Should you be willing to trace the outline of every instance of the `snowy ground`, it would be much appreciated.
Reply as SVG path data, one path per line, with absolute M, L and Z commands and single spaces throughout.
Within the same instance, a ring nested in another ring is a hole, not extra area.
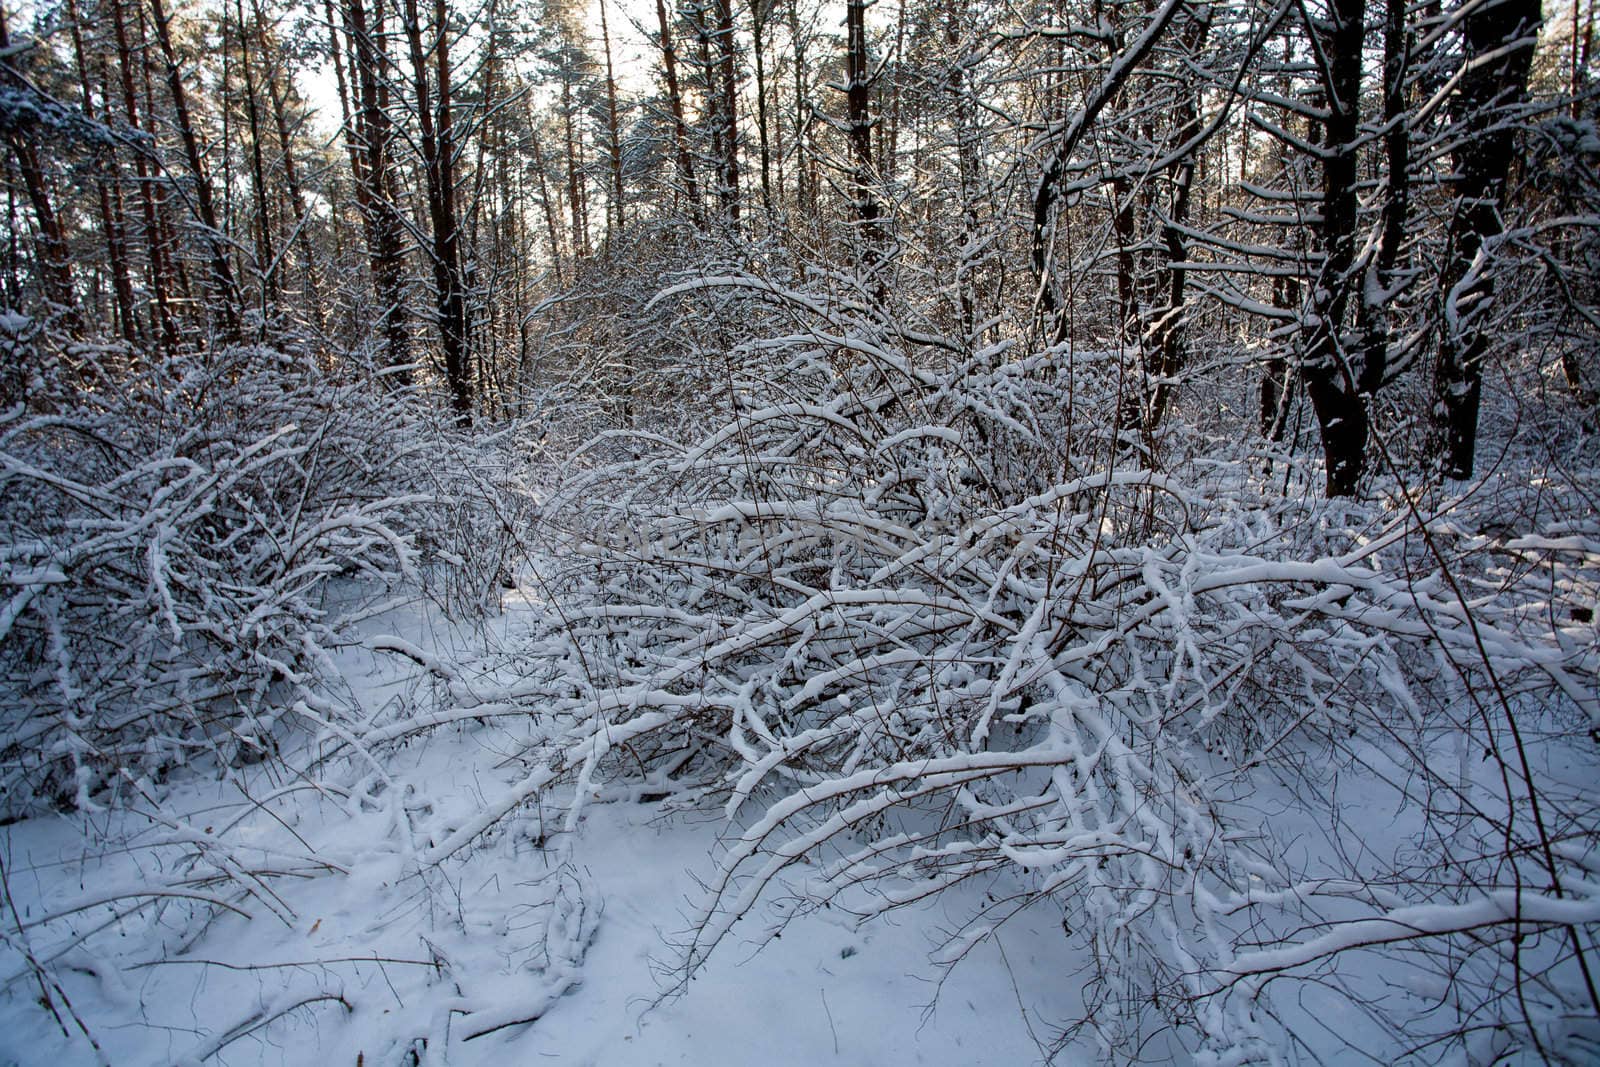
M 0 1064 L 394 1064 L 409 1063 L 710 1064 L 1013 1064 L 1040 1061 L 1054 1035 L 1032 998 L 1058 999 L 1076 985 L 1057 917 L 1024 912 L 947 973 L 933 962 L 942 933 L 955 925 L 981 887 L 949 893 L 861 928 L 838 908 L 798 917 L 761 951 L 745 940 L 725 946 L 687 988 L 674 995 L 673 945 L 726 826 L 715 812 L 662 812 L 660 803 L 594 802 L 574 835 L 545 830 L 536 812 L 425 877 L 416 873 L 415 852 L 464 820 L 517 773 L 502 757 L 502 727 L 452 729 L 392 755 L 381 771 L 328 776 L 340 786 L 290 779 L 276 762 L 245 769 L 226 782 L 198 778 L 149 788 L 161 802 L 165 825 L 136 810 L 35 819 L 0 830 L 8 893 L 29 939 L 0 951 L 7 981 L 0 1002 Z M 414 664 L 351 646 L 335 657 L 353 693 L 370 713 L 400 694 L 419 692 Z M 473 640 L 413 610 L 366 625 L 445 652 Z M 25 956 L 58 958 L 56 985 L 44 990 Z M 255 890 L 209 921 L 213 901 L 240 883 Z M 782 892 L 770 895 L 768 918 L 782 914 Z M 516 626 L 515 611 L 494 625 Z M 390 783 L 373 799 L 379 774 Z
M 0 826 L 0 1065 L 250 1064 L 389 1067 L 453 1064 L 998 1064 L 1099 1062 L 1088 1035 L 1063 1046 L 1055 1024 L 1070 1018 L 1131 1019 L 1116 1040 L 1146 1063 L 1188 1062 L 1180 1037 L 1128 975 L 1086 1007 L 1087 938 L 1104 936 L 1072 886 L 1041 894 L 1019 865 L 991 868 L 863 925 L 867 888 L 926 893 L 925 885 L 863 879 L 819 910 L 793 914 L 795 901 L 828 897 L 799 885 L 817 866 L 900 834 L 902 825 L 855 814 L 818 847 L 797 850 L 753 908 L 724 884 L 717 905 L 744 917 L 689 982 L 678 965 L 686 936 L 711 900 L 706 884 L 750 870 L 718 865 L 722 842 L 770 819 L 762 795 L 725 820 L 726 788 L 665 798 L 659 772 L 587 779 L 568 752 L 605 752 L 613 767 L 631 757 L 627 697 L 587 715 L 560 644 L 576 627 L 551 635 L 535 581 L 489 620 L 454 626 L 423 602 L 369 618 L 328 652 L 324 685 L 284 695 L 301 703 L 275 757 L 239 767 L 196 765 L 169 781 L 124 780 L 116 807 Z M 1442 768 L 1437 796 L 1471 801 L 1483 826 L 1497 825 L 1496 764 L 1450 729 L 1414 750 L 1352 730 L 1333 774 L 1295 777 L 1290 759 L 1219 799 L 1237 836 L 1266 840 L 1276 864 L 1250 861 L 1232 974 L 1274 974 L 1282 952 L 1353 946 L 1387 921 L 1346 871 L 1428 868 L 1428 823 L 1410 783 L 1421 763 Z M 1243 1005 L 1308 1062 L 1395 1062 L 1394 1019 L 1449 1035 L 1469 1025 L 1496 1042 L 1505 1029 L 1484 1006 L 1460 1002 L 1438 975 L 1439 949 L 1425 941 L 1412 950 L 1330 952 Z M 1530 703 L 1521 723 L 1551 796 L 1587 798 L 1595 781 L 1593 752 L 1572 747 L 1549 713 Z M 1487 1000 L 1512 986 L 1502 956 L 1485 950 L 1450 972 Z M 1458 914 L 1378 887 L 1402 931 L 1443 927 Z M 1510 952 L 1557 959 L 1542 972 L 1563 982 L 1560 937 L 1518 938 Z M 1025 897 L 1033 902 L 987 938 L 969 923 Z M 1306 803 L 1307 782 L 1340 794 L 1323 807 Z M 1593 1022 L 1576 1011 L 1549 1024 L 1577 1031 Z M 1095 1011 L 1120 996 L 1133 1004 L 1123 1017 Z M 1129 811 L 1162 803 L 1149 790 L 1130 799 Z M 687 792 L 717 773 L 670 783 Z M 1158 930 L 1183 950 L 1175 923 Z M 1490 900 L 1472 886 L 1467 909 Z

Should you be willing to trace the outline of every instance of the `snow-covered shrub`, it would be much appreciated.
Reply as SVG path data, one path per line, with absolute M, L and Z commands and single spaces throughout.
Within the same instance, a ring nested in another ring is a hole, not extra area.
M 394 741 L 449 722 L 534 712 L 524 779 L 428 854 L 458 851 L 521 805 L 559 790 L 570 799 L 567 823 L 597 790 L 720 803 L 734 830 L 682 955 L 685 979 L 744 922 L 758 926 L 764 892 L 781 879 L 806 907 L 833 903 L 871 914 L 975 881 L 991 902 L 954 934 L 940 957 L 952 963 L 1017 911 L 1050 907 L 1094 966 L 1060 990 L 1066 1037 L 1085 1032 L 1114 1058 L 1159 1054 L 1243 1063 L 1344 1040 L 1371 1053 L 1528 1050 L 1574 1061 L 1595 1051 L 1589 957 L 1600 914 L 1595 875 L 1600 828 L 1590 733 L 1600 721 L 1600 650 L 1592 607 L 1600 572 L 1600 532 L 1578 483 L 1543 486 L 1537 509 L 1507 512 L 1515 487 L 1427 512 L 1403 489 L 1379 506 L 1283 499 L 1246 449 L 1218 445 L 1167 473 L 1131 465 L 1092 433 L 1075 449 L 1071 418 L 1091 419 L 1069 353 L 995 349 L 978 355 L 854 304 L 731 274 L 685 282 L 662 299 L 730 288 L 781 310 L 794 328 L 730 349 L 722 428 L 688 445 L 645 434 L 577 456 L 544 508 L 545 529 L 564 549 L 544 581 L 554 600 L 548 633 L 518 652 L 519 684 L 474 686 L 449 671 L 445 706 L 423 721 L 378 723 L 369 740 Z M 1338 1000 L 1365 1010 L 1372 1024 L 1329 1039 L 1314 1018 Z M 1381 980 L 1404 990 L 1377 1004 L 1370 985 Z
M 428 436 L 427 457 L 412 473 L 416 485 L 425 489 L 431 502 L 427 522 L 416 532 L 415 545 L 424 558 L 419 570 L 420 587 L 449 618 L 464 620 L 497 610 L 502 592 L 512 586 L 527 557 L 526 531 L 536 509 L 539 487 L 531 478 L 545 457 L 529 454 L 529 440 L 537 440 L 537 427 L 520 421 L 485 433 L 463 434 L 441 427 Z
M 74 348 L 39 377 L 27 403 L 0 414 L 0 576 L 0 772 L 7 816 L 55 803 L 97 804 L 141 778 L 158 779 L 173 765 L 207 758 L 230 763 L 270 754 L 285 687 L 302 686 L 318 675 L 321 643 L 349 605 L 337 579 L 358 578 L 362 597 L 409 574 L 417 560 L 413 534 L 429 520 L 423 472 L 432 461 L 402 402 L 369 380 L 341 382 L 306 355 L 252 346 L 148 362 L 118 349 Z

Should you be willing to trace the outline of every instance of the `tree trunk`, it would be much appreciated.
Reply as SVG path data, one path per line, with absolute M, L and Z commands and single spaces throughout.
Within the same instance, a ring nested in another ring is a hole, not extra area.
M 1322 218 L 1318 228 L 1318 246 L 1323 258 L 1310 303 L 1312 318 L 1301 373 L 1319 425 L 1326 465 L 1326 490 L 1328 497 L 1354 496 L 1365 468 L 1368 421 L 1367 407 L 1357 388 L 1355 368 L 1359 363 L 1347 346 L 1356 342 L 1343 330 L 1352 284 L 1358 204 L 1357 183 L 1359 101 L 1365 0 L 1333 0 L 1328 31 L 1320 34 L 1327 61 L 1324 71 L 1327 118 L 1324 125 Z
M 664 0 L 656 0 L 655 4 L 660 38 L 660 45 L 668 91 L 668 101 L 672 119 L 677 165 L 692 219 L 698 229 L 704 230 L 705 223 L 700 202 L 700 195 L 689 146 L 687 127 L 677 71 L 677 57 Z
M 624 211 L 625 207 L 621 141 L 615 76 L 605 0 L 599 0 L 600 23 L 606 70 L 606 121 L 608 140 L 608 160 L 610 169 L 612 206 L 608 214 L 608 237 L 619 235 L 625 225 Z
M 472 409 L 472 375 L 468 347 L 469 327 L 459 246 L 460 228 L 455 199 L 454 153 L 447 15 L 444 0 L 435 0 L 433 57 L 435 61 L 434 83 L 437 90 L 437 115 L 431 100 L 427 54 L 423 45 L 417 0 L 405 0 L 405 30 L 409 42 L 432 235 L 432 263 L 438 324 L 447 382 L 458 423 L 470 425 Z
M 770 12 L 770 0 L 754 0 L 751 13 L 752 21 L 752 46 L 754 65 L 760 162 L 760 173 L 763 210 L 770 222 L 774 212 L 772 177 L 772 151 L 770 141 L 768 91 L 765 61 L 766 27 L 766 12 Z
M 1287 360 L 1276 356 L 1267 362 L 1260 389 L 1259 429 L 1263 437 L 1272 442 L 1282 442 L 1285 436 L 1289 412 L 1293 399 L 1293 381 Z M 1299 312 L 1302 299 L 1300 278 L 1280 276 L 1273 279 L 1273 306 L 1278 309 Z
M 127 254 L 127 245 L 117 163 L 110 146 L 98 145 L 94 153 L 97 201 L 112 279 L 118 332 L 130 347 L 136 347 L 139 340 L 138 322 L 134 310 L 134 297 Z M 67 0 L 67 10 L 82 93 L 82 106 L 86 117 L 92 122 L 99 121 L 93 99 L 94 90 L 75 0 Z M 103 103 L 109 92 L 102 63 L 101 93 Z M 101 111 L 109 118 L 109 107 Z
M 180 252 L 180 244 L 173 215 L 171 190 L 176 188 L 174 181 L 152 180 L 157 226 L 157 238 L 165 265 L 165 276 L 171 283 L 174 301 L 181 306 L 195 306 L 204 300 L 197 301 L 195 288 L 190 279 L 186 258 Z M 146 5 L 140 3 L 136 8 L 138 15 L 137 53 L 139 57 L 143 106 L 147 129 L 154 144 L 157 125 L 155 50 L 150 43 L 150 18 Z M 152 152 L 152 178 L 166 170 L 159 156 Z
M 1146 414 L 1146 429 L 1152 431 L 1161 423 L 1174 388 L 1174 379 L 1188 362 L 1185 341 L 1185 293 L 1189 271 L 1178 265 L 1188 260 L 1188 249 L 1182 233 L 1187 223 L 1196 170 L 1197 144 L 1169 166 L 1167 177 L 1171 191 L 1160 236 L 1166 257 L 1159 282 L 1166 304 L 1155 311 L 1147 354 L 1154 361 L 1146 365 L 1146 376 L 1152 381 Z M 1184 145 L 1197 138 L 1201 131 L 1198 88 L 1189 73 L 1181 73 L 1175 110 L 1177 144 Z M 1210 28 L 1209 9 L 1199 9 L 1182 40 L 1186 54 L 1198 54 Z
M 195 206 L 209 255 L 211 309 L 225 340 L 237 340 L 240 332 L 238 312 L 239 294 L 229 261 L 226 242 L 219 224 L 209 175 L 205 168 L 171 33 L 170 18 L 164 7 L 164 0 L 150 0 L 155 30 L 165 63 L 167 80 L 174 108 L 175 118 L 187 161 L 194 179 Z
M 360 109 L 356 130 L 349 135 L 359 142 L 361 165 L 356 176 L 358 204 L 363 206 L 367 223 L 371 269 L 376 299 L 381 306 L 386 365 L 394 369 L 394 382 L 402 388 L 411 386 L 409 328 L 404 295 L 403 237 L 406 225 L 395 202 L 389 152 L 394 133 L 385 109 L 385 58 L 382 31 L 381 6 L 375 8 L 371 32 L 362 0 L 349 0 L 345 12 L 347 33 L 356 47 L 350 68 L 359 87 Z
M 153 303 L 151 331 L 164 351 L 170 352 L 178 343 L 177 325 L 169 303 L 170 272 L 147 154 L 141 151 L 134 154 L 134 172 L 137 184 L 147 266 L 147 285 Z M 131 130 L 141 131 L 139 99 L 134 75 L 136 59 L 120 0 L 108 0 L 116 43 L 125 118 Z
M 308 223 L 307 201 L 294 155 L 293 144 L 284 96 L 273 73 L 270 69 L 267 73 L 267 83 L 282 160 L 283 169 L 294 217 L 294 231 L 303 261 L 304 297 L 312 306 L 312 317 L 319 330 L 324 327 L 325 319 L 316 259 Z
M 51 192 L 36 147 L 21 135 L 12 135 L 9 139 L 23 182 L 25 193 L 36 220 L 36 257 L 37 271 L 45 299 L 52 309 L 52 315 L 70 334 L 77 335 L 81 329 L 76 293 L 63 224 L 55 209 Z M 4 47 L 3 37 L 0 37 L 0 47 Z
M 589 256 L 589 248 L 580 163 L 581 147 L 575 128 L 570 74 L 564 72 L 562 78 L 562 110 L 564 126 L 568 190 L 568 203 L 572 235 L 572 254 L 575 259 Z
M 260 279 L 263 318 L 271 312 L 278 299 L 278 289 L 275 281 L 277 256 L 274 247 L 274 230 L 269 198 L 270 194 L 263 148 L 263 125 L 261 121 L 257 87 L 248 29 L 245 21 L 243 0 L 236 0 L 235 9 L 245 96 L 245 107 L 250 139 L 250 157 L 256 216 L 256 271 Z
M 530 113 L 530 142 L 535 172 L 538 179 L 539 192 L 551 253 L 552 264 L 558 286 L 563 285 L 563 259 L 555 206 L 548 185 L 545 159 L 536 123 Z
M 873 167 L 873 119 L 870 106 L 871 83 L 864 22 L 867 0 L 849 0 L 847 7 L 847 121 L 852 154 L 855 213 L 861 229 L 860 245 L 864 259 L 870 264 L 877 261 L 876 245 L 881 239 L 881 208 L 876 195 L 876 177 Z
M 1434 380 L 1434 435 L 1441 450 L 1444 476 L 1454 479 L 1470 479 L 1474 470 L 1483 363 L 1489 345 L 1488 322 L 1496 285 L 1484 245 L 1503 232 L 1502 208 L 1515 145 L 1515 114 L 1524 101 L 1541 17 L 1540 0 L 1502 0 L 1476 7 L 1463 21 L 1463 66 L 1453 110 L 1461 129 L 1453 155 L 1456 197 L 1443 274 L 1444 321 Z
M 1407 26 L 1405 0 L 1386 0 L 1384 39 L 1384 175 L 1381 243 L 1372 259 L 1359 308 L 1363 360 L 1357 376 L 1357 391 L 1369 399 L 1381 388 L 1388 368 L 1389 329 L 1387 321 L 1391 304 L 1398 295 L 1398 268 L 1408 229 L 1410 210 L 1410 127 L 1405 118 L 1407 103 L 1406 85 L 1410 59 L 1411 36 Z
M 946 83 L 952 99 L 955 133 L 955 148 L 962 229 L 962 248 L 971 248 L 979 232 L 980 218 L 978 191 L 980 168 L 977 119 L 966 78 L 966 58 L 961 53 L 963 33 L 970 19 L 968 4 L 952 5 L 946 16 L 945 40 L 950 62 Z M 962 262 L 958 268 L 957 296 L 962 335 L 969 340 L 977 322 L 976 289 L 968 263 Z
M 809 149 L 809 130 L 812 114 L 811 102 L 806 91 L 805 72 L 808 68 L 806 49 L 807 38 L 799 21 L 797 0 L 788 0 L 787 11 L 793 54 L 791 64 L 794 82 L 794 134 L 791 147 L 796 156 L 795 172 L 797 213 L 802 218 L 813 218 L 817 212 L 816 180 L 812 167 L 812 155 Z
M 736 45 L 731 0 L 713 0 L 716 22 L 717 60 L 718 76 L 716 80 L 720 94 L 718 117 L 721 139 L 721 153 L 718 189 L 726 223 L 736 231 L 740 218 L 740 199 L 738 145 Z
M 24 134 L 12 133 L 8 138 L 36 224 L 36 257 L 37 272 L 44 298 L 52 308 L 52 317 L 74 336 L 82 329 L 64 226 L 57 211 L 36 146 Z M 5 11 L 0 7 L 0 50 L 10 50 L 11 44 Z M 8 86 L 17 79 L 7 73 L 0 81 Z

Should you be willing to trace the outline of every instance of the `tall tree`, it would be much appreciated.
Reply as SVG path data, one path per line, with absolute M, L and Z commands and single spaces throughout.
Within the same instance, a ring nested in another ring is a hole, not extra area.
M 207 250 L 209 306 L 213 318 L 225 339 L 237 338 L 240 332 L 239 311 L 239 292 L 230 263 L 227 239 L 218 214 L 210 174 L 204 160 L 172 32 L 171 19 L 163 0 L 150 0 L 153 23 L 165 66 L 166 79 L 174 111 L 174 118 L 191 175 L 195 213 L 201 230 L 201 239 Z
M 263 312 L 276 302 L 278 292 L 274 224 L 271 202 L 278 183 L 269 180 L 266 163 L 265 134 L 258 80 L 258 59 L 252 55 L 252 28 L 245 17 L 243 0 L 235 0 L 234 19 L 242 77 L 249 143 L 251 181 L 255 208 L 255 272 L 259 279 Z
M 146 287 L 152 298 L 152 332 L 164 350 L 170 351 L 178 344 L 178 323 L 171 304 L 174 274 L 154 177 L 151 153 L 140 151 L 134 154 L 134 174 L 138 195 L 147 268 Z M 142 27 L 139 42 L 135 41 L 123 7 L 124 0 L 108 0 L 115 37 L 124 120 L 136 135 L 146 130 L 141 122 L 150 123 L 149 109 L 144 107 L 142 120 L 136 73 L 148 74 L 148 53 L 142 46 Z M 142 5 L 139 9 L 138 26 L 143 27 Z
M 431 256 L 437 319 L 451 403 L 461 424 L 470 423 L 472 411 L 472 365 L 468 348 L 470 333 L 466 290 L 460 246 L 461 230 L 456 201 L 455 130 L 451 98 L 452 72 L 448 48 L 451 32 L 445 0 L 434 0 L 431 47 L 425 47 L 417 0 L 405 0 L 405 29 L 411 57 L 416 113 L 421 132 L 421 160 L 425 177 L 432 234 Z M 433 62 L 432 84 L 429 71 L 430 51 Z
M 1471 478 L 1474 469 L 1484 361 L 1491 343 L 1487 330 L 1496 292 L 1491 242 L 1504 231 L 1502 213 L 1514 150 L 1517 115 L 1524 101 L 1542 14 L 1539 0 L 1466 0 L 1460 13 L 1464 48 L 1453 107 L 1457 132 L 1452 156 L 1457 176 L 1442 289 L 1444 303 L 1443 328 L 1434 375 L 1434 420 L 1445 476 L 1455 479 Z
M 737 49 L 732 0 L 711 0 L 711 24 L 703 30 L 702 39 L 709 47 L 704 60 L 716 158 L 716 188 L 723 224 L 737 232 L 741 213 L 739 146 Z M 702 27 L 706 15 L 702 10 L 700 16 Z
M 37 132 L 7 122 L 6 140 L 17 166 L 35 221 L 37 271 L 53 315 L 72 333 L 81 327 L 76 290 L 66 238 L 66 230 L 37 144 L 31 139 Z M 0 74 L 0 85 L 26 97 L 32 95 L 30 88 L 12 66 L 27 48 L 13 43 L 4 6 L 0 5 Z
M 871 110 L 872 77 L 866 36 L 865 15 L 869 0 L 847 0 L 847 69 L 846 82 L 847 122 L 852 161 L 852 180 L 855 199 L 854 211 L 861 228 L 860 239 L 864 255 L 869 263 L 876 259 L 882 236 L 880 221 L 882 210 L 876 192 L 877 180 L 873 165 L 873 132 L 874 120 Z
M 351 47 L 349 66 L 357 86 L 359 107 L 355 124 L 345 123 L 358 202 L 363 212 L 373 283 L 383 325 L 385 358 L 398 386 L 410 385 L 410 338 L 405 296 L 403 241 L 406 223 L 398 205 L 391 153 L 395 134 L 387 111 L 388 62 L 384 40 L 381 0 L 374 6 L 371 24 L 363 0 L 345 0 L 344 25 Z
M 611 183 L 608 229 L 619 235 L 625 224 L 625 197 L 617 88 L 606 4 L 605 0 L 600 0 L 599 9 L 605 70 L 605 118 L 608 160 Z
M 115 299 L 117 332 L 129 346 L 137 345 L 141 340 L 130 267 L 119 169 L 112 146 L 107 140 L 101 138 L 94 147 L 94 166 L 98 213 L 105 243 Z M 66 9 L 81 93 L 81 104 L 85 117 L 93 124 L 110 115 L 109 103 L 104 100 L 98 108 L 95 102 L 96 88 L 81 23 L 77 0 L 66 0 Z M 109 95 L 103 76 L 98 87 L 103 98 Z
M 668 102 L 673 128 L 673 136 L 677 169 L 691 216 L 697 227 L 704 228 L 705 223 L 700 204 L 700 196 L 690 149 L 687 123 L 677 70 L 678 62 L 671 26 L 664 0 L 655 0 L 658 30 L 658 45 L 661 52 L 668 95 Z
M 1360 354 L 1353 350 L 1358 338 L 1346 331 L 1346 317 L 1354 282 L 1358 202 L 1359 127 L 1365 0 L 1331 0 L 1326 24 L 1313 26 L 1316 62 L 1320 75 L 1323 111 L 1321 214 L 1316 226 L 1320 263 L 1310 302 L 1310 325 L 1305 342 L 1301 373 L 1320 428 L 1326 468 L 1326 488 L 1329 496 L 1353 496 L 1364 472 L 1369 424 L 1367 407 L 1358 387 Z

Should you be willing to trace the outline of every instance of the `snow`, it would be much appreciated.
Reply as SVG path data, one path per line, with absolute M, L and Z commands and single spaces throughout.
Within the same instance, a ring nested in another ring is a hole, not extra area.
M 0 615 L 13 637 L 14 751 L 45 750 L 51 764 L 10 766 L 9 812 L 35 816 L 0 833 L 0 1065 L 91 1063 L 983 1063 L 1094 1062 L 1135 1052 L 1150 1063 L 1374 1056 L 1503 1024 L 1521 1046 L 1592 1047 L 1569 1020 L 1587 1001 L 1562 930 L 1600 925 L 1593 828 L 1596 527 L 1583 492 L 1543 521 L 1519 521 L 1502 502 L 1381 505 L 1278 499 L 1247 457 L 1143 469 L 1031 469 L 972 492 L 982 459 L 966 433 L 914 406 L 867 403 L 863 387 L 906 359 L 833 367 L 806 350 L 819 404 L 753 403 L 695 440 L 626 446 L 553 472 L 498 455 L 506 487 L 371 481 L 372 447 L 319 505 L 296 504 L 276 533 L 259 489 L 224 495 L 197 487 L 259 460 L 273 472 L 299 462 L 277 416 L 245 429 L 211 474 L 185 457 L 139 463 L 140 503 L 116 529 L 122 570 L 88 567 L 84 538 L 14 543 Z M 152 721 L 162 689 L 110 685 L 95 667 L 145 631 L 164 638 L 160 682 L 183 699 Z M 79 612 L 94 577 L 127 573 L 136 632 Z M 984 387 L 950 392 L 951 411 L 988 403 L 1023 425 L 1025 404 Z M 1513 939 L 1537 1004 L 1517 1006 L 1500 947 Z M 1439 1006 L 1440 991 L 1487 991 L 1458 1017 Z
M 515 811 L 544 775 L 509 775 L 491 746 L 498 735 L 481 721 L 434 734 L 341 791 L 281 780 L 268 764 L 221 783 L 198 777 L 168 786 L 157 810 L 42 816 L 0 831 L 0 857 L 22 934 L 6 937 L 0 1013 L 0 1062 L 24 1067 L 78 1064 L 394 1064 L 416 1049 L 425 1064 L 1026 1063 L 1042 1057 L 1017 989 L 1049 990 L 1060 982 L 1064 944 L 1040 936 L 1048 917 L 1026 914 L 969 950 L 948 979 L 933 954 L 980 889 L 960 890 L 864 926 L 839 906 L 786 917 L 781 885 L 762 902 L 787 928 L 760 950 L 738 938 L 683 985 L 671 966 L 726 826 L 713 812 L 668 812 L 658 803 L 590 802 L 570 833 L 542 824 L 537 811 L 511 814 L 506 832 L 484 838 L 486 826 Z M 372 713 L 441 670 L 449 648 L 465 639 L 415 607 L 368 623 L 374 635 L 334 655 L 355 694 Z M 236 871 L 259 892 L 238 904 L 172 856 L 196 852 L 285 874 Z M 52 1000 L 66 1028 L 43 1006 L 26 954 L 58 956 Z M 192 930 L 196 903 L 218 904 L 221 915 Z M 57 929 L 69 914 L 81 943 L 63 947 Z M 372 782 L 381 775 L 389 784 L 373 803 Z M 455 827 L 429 847 L 430 831 Z
M 590 808 L 575 844 L 585 895 L 595 902 L 594 939 L 564 996 L 546 997 L 520 974 L 516 930 L 527 900 L 539 900 L 551 875 L 537 851 L 486 853 L 456 872 L 456 886 L 472 888 L 462 930 L 432 930 L 421 919 L 424 908 L 449 908 L 449 900 L 418 901 L 419 889 L 367 862 L 360 877 L 329 874 L 290 896 L 297 917 L 285 925 L 228 920 L 166 964 L 143 967 L 130 987 L 117 983 L 115 969 L 103 969 L 71 989 L 74 1007 L 123 1017 L 115 1027 L 95 1031 L 110 1063 L 197 1062 L 226 1035 L 322 988 L 331 976 L 352 1010 L 334 1002 L 303 1005 L 235 1044 L 219 1062 L 272 1064 L 395 1062 L 397 1035 L 422 1022 L 429 1036 L 537 1014 L 535 1023 L 449 1044 L 450 1064 L 556 1061 L 565 1064 L 775 1063 L 1023 1063 L 1039 1058 L 1016 1007 L 1002 946 L 1039 982 L 1048 959 L 1021 928 L 974 954 L 935 1000 L 938 971 L 928 958 L 938 908 L 863 932 L 842 915 L 820 913 L 797 920 L 784 937 L 759 954 L 728 952 L 707 968 L 681 995 L 664 1001 L 658 970 L 696 884 L 685 858 L 709 856 L 714 824 L 670 821 L 646 805 L 613 804 Z M 64 818 L 14 832 L 6 847 L 19 880 L 35 886 L 22 900 L 48 900 L 67 879 L 94 877 L 101 864 L 80 860 L 77 827 Z M 0 1006 L 0 1050 L 20 1065 L 95 1062 L 83 1041 L 65 1042 L 20 982 Z M 441 988 L 430 962 L 436 953 L 450 960 L 451 973 L 480 979 L 459 997 Z M 452 1006 L 475 1005 L 466 1021 L 436 1018 Z

